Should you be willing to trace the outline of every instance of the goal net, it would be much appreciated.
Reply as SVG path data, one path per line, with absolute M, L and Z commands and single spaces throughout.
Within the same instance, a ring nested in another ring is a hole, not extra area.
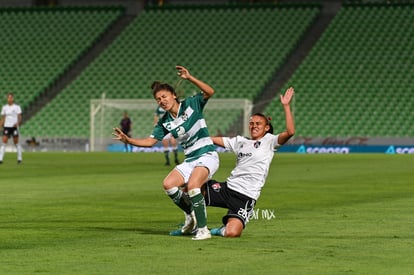
M 101 99 L 92 99 L 90 102 L 90 151 L 106 151 L 109 145 L 120 142 L 112 139 L 113 127 L 119 127 L 124 113 L 127 112 L 132 122 L 132 129 L 131 133 L 132 137 L 147 137 L 152 133 L 154 122 L 155 111 L 158 106 L 153 99 L 108 99 L 103 96 Z M 253 107 L 252 102 L 246 99 L 213 99 L 209 100 L 204 110 L 204 117 L 208 126 L 210 135 L 223 135 L 228 136 L 243 135 L 248 136 L 248 123 Z

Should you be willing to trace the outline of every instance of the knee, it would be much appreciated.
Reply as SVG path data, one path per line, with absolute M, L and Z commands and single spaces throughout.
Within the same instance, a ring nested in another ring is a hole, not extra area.
M 174 169 L 169 175 L 164 178 L 163 182 L 163 186 L 164 190 L 168 190 L 172 188 L 177 187 L 179 188 L 183 186 L 184 184 L 184 179 L 182 175 L 176 170 Z
M 179 182 L 180 181 L 174 181 L 176 180 L 167 177 L 167 178 L 163 180 L 163 186 L 164 190 L 168 190 L 175 187 L 179 188 L 183 186 L 184 185 Z
M 164 179 L 163 184 L 164 191 L 165 190 L 167 190 L 172 188 L 176 186 L 173 184 L 171 183 L 173 182 L 166 180 L 168 179 Z
M 244 228 L 242 221 L 237 218 L 229 218 L 228 222 L 227 222 L 224 234 L 225 237 L 234 238 L 240 237 Z
M 236 238 L 241 236 L 242 232 L 243 231 L 238 229 L 232 228 L 226 228 L 225 235 L 225 237 L 232 238 Z

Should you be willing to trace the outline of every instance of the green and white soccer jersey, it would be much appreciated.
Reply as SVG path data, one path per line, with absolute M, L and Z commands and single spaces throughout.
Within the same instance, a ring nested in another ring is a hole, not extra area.
M 223 137 L 224 146 L 226 149 L 234 153 L 237 157 L 237 162 L 236 166 L 232 171 L 230 175 L 227 179 L 227 184 L 229 188 L 256 200 L 259 198 L 261 190 L 265 183 L 268 173 L 270 165 L 274 155 L 274 151 L 280 146 L 278 143 L 278 135 L 268 134 L 258 140 L 252 140 L 245 137 L 239 136 L 232 138 Z
M 162 107 L 158 106 L 156 109 L 155 114 L 158 118 L 161 118 L 166 112 Z
M 170 113 L 167 112 L 158 122 L 150 136 L 161 141 L 166 134 L 171 133 L 184 150 L 184 153 L 186 157 L 186 162 L 192 161 L 198 158 L 205 153 L 215 151 L 215 148 L 210 137 L 205 120 L 202 113 L 207 100 L 204 100 L 202 92 L 188 98 L 180 103 L 178 113 L 176 118 L 173 118 Z

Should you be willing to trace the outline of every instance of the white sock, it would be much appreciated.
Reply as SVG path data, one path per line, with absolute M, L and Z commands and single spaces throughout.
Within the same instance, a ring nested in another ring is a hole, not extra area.
M 17 158 L 20 162 L 22 159 L 22 148 L 20 144 L 16 144 L 17 154 Z
M 201 193 L 201 189 L 199 188 L 193 188 L 195 189 L 188 190 L 188 194 L 190 198 L 191 198 Z
M 168 193 L 166 194 L 170 196 L 175 194 L 179 189 L 178 187 L 173 187 L 171 189 L 165 190 L 165 192 Z
M 5 152 L 5 148 L 6 144 L 4 143 L 2 143 L 0 147 L 0 161 L 3 161 L 4 154 Z
M 225 226 L 222 226 L 220 230 L 220 235 L 224 237 L 225 235 Z

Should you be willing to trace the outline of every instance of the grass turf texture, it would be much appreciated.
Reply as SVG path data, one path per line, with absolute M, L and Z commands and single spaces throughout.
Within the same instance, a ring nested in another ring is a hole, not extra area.
M 214 236 L 209 240 L 192 242 L 191 237 L 172 237 L 167 234 L 183 221 L 183 215 L 163 192 L 161 181 L 171 168 L 165 167 L 162 153 L 25 153 L 23 165 L 16 165 L 15 154 L 8 153 L 0 169 L 0 274 L 48 273 L 53 274 L 277 274 L 410 274 L 414 269 L 414 214 L 413 155 L 316 155 L 276 154 L 267 182 L 257 205 L 258 216 L 249 223 L 240 239 L 228 239 Z M 233 154 L 220 154 L 221 166 L 215 178 L 223 181 L 235 163 Z M 218 208 L 208 208 L 208 223 L 210 227 L 218 226 L 225 211 Z M 262 218 L 264 209 L 274 213 L 276 217 Z

